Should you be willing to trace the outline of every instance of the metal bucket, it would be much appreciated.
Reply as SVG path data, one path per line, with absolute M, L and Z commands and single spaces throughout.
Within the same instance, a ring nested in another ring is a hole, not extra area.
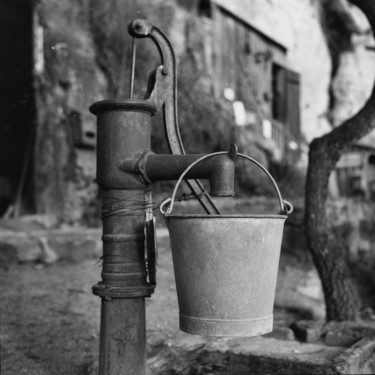
M 282 200 L 280 192 L 274 180 L 267 170 L 255 160 L 243 154 L 238 155 L 258 165 L 269 177 L 277 192 L 282 214 L 270 215 L 216 215 L 172 214 L 173 207 L 178 187 L 187 172 L 195 165 L 204 159 L 226 152 L 219 152 L 202 157 L 188 167 L 181 175 L 174 189 L 172 196 L 163 202 L 160 209 L 163 214 L 169 230 L 180 315 L 180 329 L 191 334 L 210 336 L 255 336 L 265 334 L 273 330 L 273 309 L 280 252 L 284 222 L 293 209 L 290 203 Z M 165 212 L 163 208 L 169 204 Z

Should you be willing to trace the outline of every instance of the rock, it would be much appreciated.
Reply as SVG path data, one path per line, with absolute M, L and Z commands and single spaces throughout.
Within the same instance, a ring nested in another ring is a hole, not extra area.
M 91 230 L 83 228 L 75 228 L 73 229 L 68 229 L 50 232 L 48 236 L 48 245 L 57 255 L 60 259 L 74 262 L 78 262 L 87 259 L 99 258 L 101 254 L 102 244 L 100 234 L 100 230 Z
M 312 298 L 310 294 L 306 294 L 304 287 L 311 284 L 311 275 L 313 271 L 315 274 L 314 280 L 318 277 L 315 270 L 311 270 L 307 271 L 300 266 L 304 264 L 297 261 L 286 254 L 282 254 L 279 270 L 278 281 L 276 288 L 275 305 L 277 307 L 299 313 L 300 319 L 317 320 L 323 320 L 325 317 L 325 307 L 322 298 Z M 312 290 L 316 290 L 315 286 Z
M 330 322 L 325 325 L 324 329 L 325 333 L 324 342 L 326 345 L 333 346 L 343 346 L 348 347 L 354 344 L 360 340 L 365 337 L 370 337 L 375 338 L 375 325 L 359 324 L 355 322 Z
M 168 340 L 170 345 L 169 349 L 164 348 L 148 360 L 149 374 L 178 374 L 183 375 L 196 374 L 260 374 L 299 374 L 303 373 L 326 374 L 337 374 L 330 359 L 336 357 L 342 352 L 341 348 L 324 347 L 323 345 L 311 344 L 301 344 L 295 341 L 285 341 L 262 337 L 253 337 L 249 338 L 205 338 L 205 343 L 203 342 L 192 350 L 185 348 L 173 339 Z
M 45 229 L 44 225 L 38 221 L 30 219 L 28 220 L 21 217 L 19 218 L 13 218 L 3 219 L 5 218 L 0 219 L 0 228 L 2 231 L 6 231 L 25 232 Z
M 148 375 L 167 375 L 178 374 L 182 375 L 199 374 L 215 374 L 219 375 L 230 374 L 328 374 L 365 374 L 374 373 L 375 365 L 375 342 L 373 337 L 364 338 L 349 348 L 327 346 L 322 343 L 301 343 L 294 341 L 282 341 L 267 337 L 235 338 L 201 338 L 190 341 L 189 336 L 185 338 L 178 337 L 166 340 L 163 345 L 158 344 L 158 350 L 152 350 L 153 355 L 148 358 Z
M 26 215 L 22 216 L 19 218 L 19 222 L 26 226 L 31 224 L 34 229 L 34 230 L 39 229 L 51 229 L 57 226 L 58 222 L 57 217 L 52 215 L 42 214 L 34 214 L 32 215 Z M 32 228 L 28 228 L 29 230 Z
M 4 243 L 0 242 L 0 268 L 7 270 L 11 264 L 16 264 L 18 261 L 17 255 L 15 247 L 7 243 Z
M 46 237 L 41 237 L 39 238 L 38 238 L 42 251 L 41 262 L 47 264 L 51 264 L 57 261 L 58 260 L 58 256 L 54 250 L 49 246 L 48 241 Z
M 335 366 L 339 374 L 375 374 L 375 337 L 367 337 L 362 339 L 350 348 L 345 351 L 338 357 L 334 360 Z
M 77 228 L 66 228 L 64 229 L 41 230 L 22 232 L 7 231 L 0 234 L 0 250 L 4 249 L 1 256 L 5 259 L 0 258 L 0 262 L 4 265 L 12 263 L 12 259 L 16 258 L 20 263 L 35 262 L 39 261 L 46 264 L 50 264 L 55 262 L 59 259 L 77 262 L 87 259 L 99 258 L 102 251 L 101 230 L 97 229 Z
M 355 343 L 360 339 L 357 335 L 349 333 L 340 332 L 334 331 L 328 331 L 325 336 L 324 341 L 325 344 L 329 346 L 342 346 L 347 347 L 354 344 Z
M 293 323 L 290 328 L 294 333 L 297 339 L 303 342 L 310 343 L 315 343 L 320 341 L 323 331 L 324 321 L 307 320 L 303 320 L 298 322 Z
M 42 250 L 39 241 L 35 238 L 31 238 L 23 234 L 15 235 L 11 237 L 4 238 L 3 241 L 6 241 L 7 244 L 14 247 L 16 252 L 17 258 L 20 263 L 35 262 L 41 259 L 42 255 Z
M 99 362 L 98 360 L 93 361 L 93 362 L 88 364 L 85 374 L 88 375 L 98 375 L 99 373 Z
M 273 338 L 279 340 L 293 341 L 296 338 L 294 333 L 292 329 L 284 327 L 275 327 L 272 332 L 268 333 L 269 334 L 264 335 L 264 337 Z

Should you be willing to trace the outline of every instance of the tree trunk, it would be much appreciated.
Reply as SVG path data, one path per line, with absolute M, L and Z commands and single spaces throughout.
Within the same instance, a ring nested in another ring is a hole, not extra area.
M 358 316 L 360 307 L 357 292 L 351 280 L 349 269 L 345 258 L 342 240 L 329 231 L 326 207 L 328 192 L 328 182 L 330 174 L 334 169 L 337 162 L 344 151 L 368 133 L 375 128 L 375 89 L 364 107 L 357 114 L 323 137 L 315 139 L 310 145 L 309 164 L 306 187 L 306 200 L 305 204 L 306 214 L 305 219 L 307 243 L 322 282 L 326 305 L 327 320 L 355 320 Z M 350 0 L 361 9 L 370 21 L 373 31 L 375 31 L 375 2 L 366 0 Z

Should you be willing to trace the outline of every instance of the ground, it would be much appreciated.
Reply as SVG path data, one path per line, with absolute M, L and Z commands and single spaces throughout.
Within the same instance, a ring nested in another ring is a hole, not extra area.
M 58 251 L 58 257 L 49 257 L 51 264 L 30 261 L 20 264 L 9 258 L 7 262 L 0 258 L 1 336 L 1 375 L 71 375 L 96 374 L 99 342 L 100 299 L 91 293 L 91 287 L 101 278 L 100 249 L 89 255 L 88 245 L 97 243 L 86 239 L 91 236 L 100 242 L 100 229 L 82 231 L 74 229 L 74 235 L 64 229 L 61 234 L 52 231 L 48 240 Z M 147 312 L 147 332 L 148 374 L 229 374 L 225 364 L 220 364 L 221 358 L 231 358 L 231 374 L 247 373 L 251 365 L 258 366 L 251 374 L 264 373 L 263 364 L 267 365 L 268 373 L 276 374 L 287 369 L 289 374 L 300 374 L 302 369 L 291 365 L 306 365 L 305 369 L 333 368 L 330 363 L 348 347 L 336 340 L 341 334 L 331 335 L 329 348 L 321 342 L 303 344 L 295 339 L 295 332 L 289 328 L 292 323 L 305 319 L 324 319 L 324 307 L 318 278 L 314 269 L 305 264 L 296 264 L 296 258 L 284 250 L 280 262 L 274 316 L 275 330 L 271 336 L 246 339 L 211 339 L 189 335 L 178 330 L 178 307 L 167 228 L 159 227 L 157 231 L 159 259 L 158 270 L 158 284 L 154 295 L 146 300 Z M 372 340 L 365 349 L 366 353 L 375 354 Z M 24 249 L 24 242 L 18 242 L 24 259 L 29 259 Z M 350 337 L 350 345 L 360 339 Z M 85 242 L 79 242 L 79 237 L 86 237 Z M 335 370 L 329 373 L 343 373 Z
M 50 265 L 45 265 L 40 263 L 14 264 L 2 269 L 0 274 L 1 294 L 1 368 L 4 374 L 9 375 L 27 374 L 32 375 L 53 375 L 68 374 L 72 375 L 85 373 L 87 366 L 97 358 L 100 309 L 100 299 L 91 293 L 91 286 L 100 280 L 100 261 L 96 259 L 88 259 L 79 262 L 59 261 Z M 155 294 L 147 300 L 147 333 L 150 351 L 159 342 L 178 336 L 190 336 L 179 331 L 178 324 L 178 308 L 169 243 L 166 230 L 160 229 L 158 233 L 159 262 L 158 271 L 158 284 Z M 278 325 L 288 325 L 298 314 L 285 314 L 279 309 L 275 320 Z

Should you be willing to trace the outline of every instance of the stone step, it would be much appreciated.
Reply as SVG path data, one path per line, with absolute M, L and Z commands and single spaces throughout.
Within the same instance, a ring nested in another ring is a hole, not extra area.
M 148 359 L 148 370 L 150 375 L 195 374 L 213 374 L 217 375 L 232 374 L 241 375 L 250 374 L 254 375 L 277 374 L 299 375 L 304 374 L 366 374 L 375 373 L 375 338 L 365 337 L 350 347 L 327 346 L 321 343 L 308 344 L 295 341 L 287 341 L 264 337 L 209 339 L 196 336 L 182 335 L 166 341 L 161 349 L 152 357 Z
M 0 234 L 0 265 L 5 267 L 12 263 L 42 262 L 47 264 L 52 263 L 58 260 L 64 260 L 78 262 L 86 259 L 99 258 L 102 252 L 101 233 L 101 229 L 75 228 L 51 229 L 43 229 L 17 232 L 19 231 L 3 230 Z

